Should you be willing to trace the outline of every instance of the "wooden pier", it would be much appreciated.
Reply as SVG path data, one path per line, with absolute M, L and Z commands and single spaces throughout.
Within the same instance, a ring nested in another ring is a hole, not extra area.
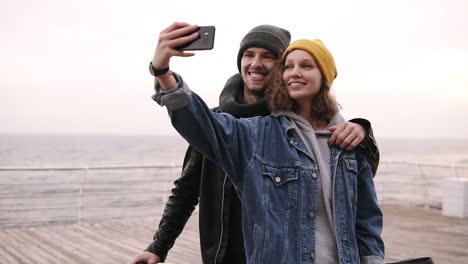
M 0 229 L 0 264 L 25 264 L 29 263 L 42 264 L 87 264 L 91 263 L 108 264 L 125 264 L 135 255 L 141 252 L 151 240 L 158 222 L 159 217 L 152 218 L 132 219 L 94 223 L 68 224 L 59 224 L 31 227 L 16 227 Z M 421 256 L 431 256 L 436 264 L 468 264 L 468 219 L 462 219 L 443 216 L 438 209 L 427 209 L 419 207 L 406 207 L 398 205 L 383 205 L 384 217 L 384 230 L 383 235 L 386 245 L 386 262 L 391 262 L 407 258 Z M 166 262 L 177 264 L 190 263 L 201 263 L 199 251 L 198 222 L 198 215 L 193 215 L 182 234 L 169 254 Z

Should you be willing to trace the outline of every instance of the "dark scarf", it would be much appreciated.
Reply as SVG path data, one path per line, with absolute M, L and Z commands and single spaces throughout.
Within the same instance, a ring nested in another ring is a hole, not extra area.
M 240 74 L 235 74 L 228 80 L 220 96 L 219 103 L 219 110 L 230 114 L 237 118 L 246 117 L 264 116 L 270 114 L 270 112 L 267 105 L 267 101 L 265 97 L 254 103 L 250 104 L 240 103 L 239 100 L 243 95 L 244 84 L 242 78 Z

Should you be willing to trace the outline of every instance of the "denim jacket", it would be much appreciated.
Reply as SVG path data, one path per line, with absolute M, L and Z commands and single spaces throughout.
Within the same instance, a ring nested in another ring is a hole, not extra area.
M 212 112 L 198 95 L 190 91 L 180 76 L 175 75 L 178 82 L 177 86 L 169 92 L 161 93 L 156 82 L 156 94 L 152 97 L 159 105 L 166 105 L 173 125 L 180 134 L 194 147 L 223 168 L 233 183 L 242 201 L 242 220 L 245 251 L 248 263 L 315 263 L 315 213 L 318 208 L 318 165 L 307 154 L 306 149 L 286 117 L 282 116 L 272 116 L 237 119 L 228 114 Z M 333 186 L 333 217 L 336 233 L 339 263 L 384 263 L 384 244 L 381 237 L 382 225 L 382 213 L 378 205 L 371 168 L 366 159 L 360 152 L 343 150 L 335 146 L 331 146 L 331 171 Z

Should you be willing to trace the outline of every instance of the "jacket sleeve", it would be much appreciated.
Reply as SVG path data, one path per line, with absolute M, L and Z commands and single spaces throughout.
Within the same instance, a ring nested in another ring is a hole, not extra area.
M 378 203 L 377 197 L 373 180 L 371 169 L 366 159 L 361 155 L 361 161 L 358 169 L 357 188 L 358 193 L 357 198 L 356 232 L 356 237 L 360 259 L 360 263 L 366 263 L 373 264 L 375 263 L 384 264 L 384 243 L 381 236 L 383 225 L 383 215 Z
M 375 176 L 378 168 L 380 157 L 379 149 L 372 130 L 371 124 L 368 120 L 361 118 L 355 118 L 348 121 L 362 125 L 366 131 L 366 134 L 362 142 L 359 144 L 357 149 L 362 152 L 363 152 L 367 159 L 368 159 L 371 166 L 373 175 Z
M 223 169 L 227 174 L 240 193 L 242 193 L 242 179 L 244 171 L 249 167 L 254 158 L 255 127 L 253 119 L 238 119 L 231 115 L 226 113 L 216 113 L 211 111 L 206 104 L 196 93 L 192 92 L 188 86 L 178 74 L 174 73 L 173 74 L 177 81 L 177 86 L 169 92 L 162 92 L 157 81 L 154 88 L 156 92 L 153 96 L 153 100 L 162 106 L 165 105 L 168 111 L 172 124 L 182 137 L 186 139 L 191 145 L 205 156 Z
M 182 231 L 184 227 L 195 208 L 198 203 L 200 181 L 202 169 L 203 156 L 189 145 L 184 159 L 181 177 L 174 182 L 175 186 L 172 190 L 167 203 L 166 203 L 162 217 L 158 229 L 153 237 L 154 241 L 148 246 L 146 250 L 157 255 L 164 261 L 169 251 L 173 246 L 175 241 Z

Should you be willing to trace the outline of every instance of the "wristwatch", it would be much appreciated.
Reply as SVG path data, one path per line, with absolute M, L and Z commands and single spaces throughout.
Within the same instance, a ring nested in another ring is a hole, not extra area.
M 152 62 L 150 62 L 149 65 L 149 70 L 151 74 L 152 75 L 156 77 L 161 76 L 167 73 L 168 71 L 169 73 L 169 67 L 168 67 L 161 69 L 156 69 L 152 64 Z

